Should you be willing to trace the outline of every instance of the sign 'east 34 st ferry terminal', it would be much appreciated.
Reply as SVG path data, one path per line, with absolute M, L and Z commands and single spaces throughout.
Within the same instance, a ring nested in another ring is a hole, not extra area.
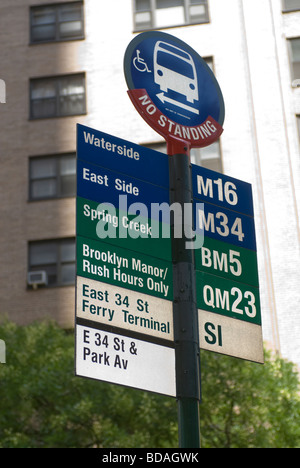
M 129 45 L 124 56 L 124 70 L 131 100 L 145 121 L 167 141 L 168 156 L 89 128 L 77 125 L 77 276 L 76 309 L 76 374 L 173 396 L 178 399 L 179 419 L 179 441 L 181 447 L 200 447 L 199 409 L 200 395 L 200 348 L 262 363 L 263 356 L 255 232 L 251 184 L 190 164 L 190 148 L 208 146 L 220 137 L 225 114 L 222 93 L 212 72 L 201 57 L 185 43 L 170 35 L 159 32 L 140 33 Z M 181 206 L 183 217 L 162 218 L 158 206 Z

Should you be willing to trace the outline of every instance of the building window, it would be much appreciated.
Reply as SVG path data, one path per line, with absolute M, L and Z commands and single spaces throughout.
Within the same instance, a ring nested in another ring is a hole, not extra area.
M 34 79 L 30 80 L 30 117 L 33 119 L 78 115 L 86 113 L 85 82 L 85 74 L 75 74 L 77 75 L 59 76 L 46 78 Z
M 220 142 L 218 141 L 206 147 L 202 148 L 193 148 L 191 151 L 191 162 L 196 165 L 198 165 L 217 172 L 221 173 L 223 172 L 220 147 Z
M 45 272 L 46 280 L 45 285 L 49 287 L 53 286 L 70 285 L 75 283 L 75 238 L 71 239 L 65 239 L 44 241 L 30 242 L 29 245 L 29 272 Z
M 152 149 L 159 152 L 166 154 L 167 153 L 167 149 L 166 144 L 163 140 L 163 142 L 158 142 L 145 144 L 142 146 L 148 147 L 146 148 Z
M 185 24 L 191 24 L 204 23 L 209 21 L 208 6 L 208 0 L 134 0 L 134 27 L 136 31 L 174 26 Z
M 82 39 L 84 38 L 83 1 L 78 1 L 76 2 L 70 2 L 66 3 L 31 7 L 30 12 L 30 19 L 31 43 L 35 43 Z
M 300 0 L 283 0 L 283 11 L 295 11 L 300 10 Z
M 300 79 L 300 38 L 294 38 L 296 39 L 291 39 L 290 38 L 289 43 L 290 61 L 291 65 L 292 80 L 294 81 Z
M 220 173 L 224 172 L 223 171 L 220 146 L 220 142 L 218 141 L 209 146 L 202 148 L 195 148 L 191 149 L 190 155 L 191 159 L 191 163 Z M 166 144 L 163 142 L 144 145 L 149 148 L 163 153 L 167 153 Z
M 29 165 L 29 200 L 40 200 L 75 196 L 76 188 L 76 156 L 74 152 L 70 154 L 58 155 L 53 156 L 37 157 L 30 158 Z

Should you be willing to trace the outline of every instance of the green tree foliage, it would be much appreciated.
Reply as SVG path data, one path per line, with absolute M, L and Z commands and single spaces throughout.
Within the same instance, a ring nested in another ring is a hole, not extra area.
M 272 358 L 270 352 L 265 351 L 265 364 L 263 365 L 214 354 L 202 353 L 202 375 L 203 399 L 201 407 L 202 433 L 202 444 L 206 447 L 242 448 L 300 448 L 300 420 L 299 375 L 295 370 L 293 364 L 277 357 Z
M 175 399 L 74 376 L 74 332 L 62 330 L 53 323 L 38 323 L 23 327 L 5 321 L 0 327 L 0 338 L 6 342 L 6 364 L 0 364 L 0 447 L 19 448 L 90 447 L 119 448 L 167 448 L 178 447 L 177 422 L 177 407 Z M 299 380 L 291 364 L 278 358 L 272 358 L 268 355 L 264 366 L 201 351 L 202 371 L 201 438 L 203 447 L 300 447 L 300 413 Z

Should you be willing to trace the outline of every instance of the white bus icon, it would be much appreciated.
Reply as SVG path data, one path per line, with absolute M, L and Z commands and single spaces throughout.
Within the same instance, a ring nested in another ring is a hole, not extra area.
M 195 65 L 191 55 L 179 48 L 163 41 L 159 41 L 155 43 L 154 54 L 154 82 L 159 85 L 161 90 L 167 92 L 169 89 L 185 96 L 188 102 L 194 103 L 194 101 L 199 99 L 197 77 Z

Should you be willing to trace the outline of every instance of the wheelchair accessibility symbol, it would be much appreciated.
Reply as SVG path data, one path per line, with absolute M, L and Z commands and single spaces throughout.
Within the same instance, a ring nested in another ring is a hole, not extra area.
M 146 72 L 151 73 L 151 71 L 148 67 L 145 61 L 140 55 L 140 50 L 137 50 L 136 52 L 137 54 L 135 58 L 133 60 L 133 64 L 136 69 L 141 72 Z

